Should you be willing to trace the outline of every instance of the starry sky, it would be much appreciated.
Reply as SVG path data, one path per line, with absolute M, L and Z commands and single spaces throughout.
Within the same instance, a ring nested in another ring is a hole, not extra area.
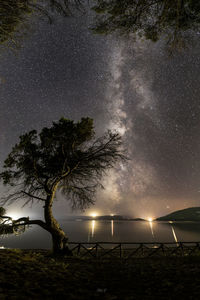
M 174 210 L 194 206 L 200 206 L 200 88 L 200 60 L 199 55 L 200 45 L 197 37 L 192 46 L 170 57 L 162 40 L 155 44 L 149 41 L 134 41 L 131 36 L 127 38 L 112 36 L 107 37 L 94 35 L 87 29 L 91 21 L 91 16 L 85 14 L 75 18 L 65 18 L 57 17 L 52 26 L 43 20 L 31 23 L 29 34 L 22 39 L 22 48 L 15 53 L 7 49 L 1 51 L 0 60 L 0 163 L 1 169 L 4 160 L 14 144 L 18 141 L 18 136 L 32 129 L 39 130 L 57 120 L 62 116 L 78 121 L 82 117 L 88 116 L 94 119 L 97 136 L 103 134 L 107 129 L 118 130 L 123 138 L 130 160 L 127 164 L 120 165 L 110 171 L 103 181 L 105 189 L 97 192 L 97 199 L 95 207 L 85 211 L 85 215 L 94 210 L 102 214 L 124 214 L 137 217 L 156 217 L 170 212 Z M 70 214 L 70 208 L 59 194 L 55 209 L 57 215 Z M 41 210 L 38 204 L 31 207 L 24 208 L 23 215 L 32 210 L 32 214 L 39 214 Z M 10 210 L 21 210 L 20 206 L 16 204 Z M 1 187 L 1 195 L 5 189 Z

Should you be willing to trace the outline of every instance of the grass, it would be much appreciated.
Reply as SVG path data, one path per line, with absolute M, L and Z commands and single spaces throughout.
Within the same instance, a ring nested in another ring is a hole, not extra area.
M 128 260 L 109 258 L 100 260 L 91 258 L 65 257 L 53 257 L 49 251 L 43 250 L 12 250 L 4 249 L 0 251 L 0 299 L 69 299 L 117 299 L 121 300 L 136 299 L 159 299 L 199 299 L 200 295 L 200 257 L 178 257 L 145 258 Z

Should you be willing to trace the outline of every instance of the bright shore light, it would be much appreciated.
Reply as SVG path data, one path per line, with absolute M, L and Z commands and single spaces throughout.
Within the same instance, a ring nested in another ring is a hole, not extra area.
M 150 222 L 154 221 L 153 220 L 153 218 L 149 217 L 147 220 Z
M 91 213 L 90 216 L 94 218 L 97 217 L 98 214 L 95 212 Z
M 20 211 L 15 211 L 11 210 L 10 212 L 8 209 L 8 212 L 6 214 L 12 218 L 14 220 L 16 220 L 22 217 L 23 217 L 23 213 L 19 212 Z

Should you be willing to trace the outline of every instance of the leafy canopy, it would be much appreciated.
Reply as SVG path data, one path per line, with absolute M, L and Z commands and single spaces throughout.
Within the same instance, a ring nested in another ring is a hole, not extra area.
M 32 200 L 45 201 L 47 196 L 53 194 L 58 188 L 71 202 L 73 207 L 84 207 L 93 203 L 93 196 L 104 172 L 109 168 L 113 167 L 116 161 L 125 159 L 122 148 L 121 138 L 118 133 L 113 133 L 109 131 L 102 137 L 95 140 L 94 137 L 93 120 L 89 118 L 82 118 L 80 122 L 75 122 L 61 117 L 58 123 L 54 122 L 51 128 L 43 128 L 40 134 L 33 130 L 21 136 L 19 143 L 15 145 L 5 161 L 4 170 L 0 175 L 5 185 L 13 186 L 13 192 L 6 196 L 4 202 L 12 202 L 18 199 L 24 198 L 28 201 Z
M 1 20 L 0 25 L 0 45 L 4 44 L 12 46 L 10 47 L 20 46 L 20 40 L 29 27 L 30 21 L 30 16 L 37 15 L 46 16 L 51 24 L 55 12 L 65 16 L 71 16 L 75 10 L 84 11 L 85 4 L 88 3 L 92 7 L 96 14 L 96 20 L 92 28 L 95 33 L 104 34 L 109 34 L 116 31 L 122 34 L 127 34 L 131 33 L 137 36 L 149 39 L 155 42 L 164 36 L 171 48 L 182 48 L 186 42 L 191 33 L 198 32 L 200 27 L 200 0 L 96 0 L 87 2 L 83 0 L 2 0 L 0 3 Z
M 200 0 L 122 0 L 97 0 L 97 4 L 93 8 L 98 16 L 95 26 L 93 28 L 94 32 L 102 34 L 108 34 L 117 31 L 123 34 L 132 33 L 153 41 L 156 41 L 163 36 L 165 36 L 169 45 L 179 47 L 183 43 L 185 34 L 194 30 L 198 31 L 200 27 Z
M 82 8 L 82 0 L 20 0 L 0 0 L 0 45 L 8 44 L 11 48 L 20 46 L 20 41 L 26 32 L 29 27 L 29 20 L 33 15 L 37 15 L 48 18 L 49 22 L 52 23 L 54 11 L 64 16 L 68 16 L 71 15 L 74 8 Z

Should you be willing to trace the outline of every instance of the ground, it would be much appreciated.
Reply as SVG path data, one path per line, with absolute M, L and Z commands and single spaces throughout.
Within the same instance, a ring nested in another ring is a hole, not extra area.
M 200 299 L 200 257 L 172 257 L 170 258 L 160 257 L 126 260 L 113 258 L 101 259 L 70 257 L 71 258 L 53 257 L 49 251 L 41 250 L 10 250 L 4 249 L 0 251 L 0 299 L 32 299 L 84 299 L 88 300 L 93 299 L 117 299 L 121 300 L 136 299 L 155 299 L 159 300 L 168 299 Z

